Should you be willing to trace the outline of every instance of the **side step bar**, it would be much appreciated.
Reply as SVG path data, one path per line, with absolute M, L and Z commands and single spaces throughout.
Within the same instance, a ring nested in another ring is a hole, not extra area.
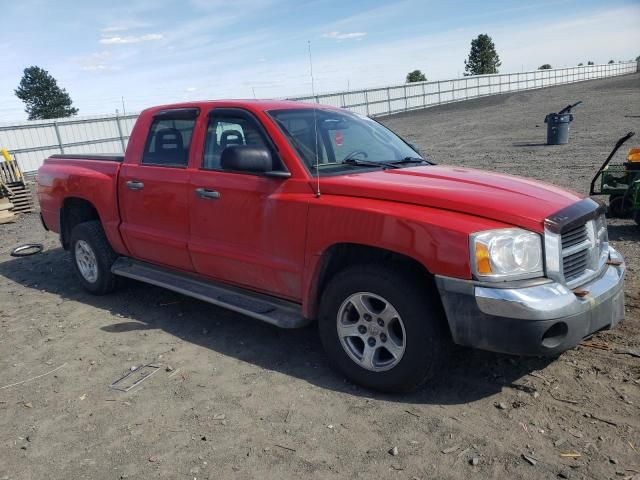
M 234 287 L 201 279 L 194 276 L 124 257 L 120 257 L 114 263 L 111 269 L 112 273 L 168 289 L 245 315 L 279 327 L 289 329 L 303 327 L 311 322 L 302 316 L 300 305 L 276 298 Z

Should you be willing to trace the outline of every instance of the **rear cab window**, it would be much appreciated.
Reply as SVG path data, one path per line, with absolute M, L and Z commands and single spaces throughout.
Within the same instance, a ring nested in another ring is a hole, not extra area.
M 160 112 L 154 116 L 147 138 L 141 164 L 159 166 L 179 168 L 186 168 L 189 160 L 189 151 L 196 121 L 199 113 L 198 109 L 174 109 Z

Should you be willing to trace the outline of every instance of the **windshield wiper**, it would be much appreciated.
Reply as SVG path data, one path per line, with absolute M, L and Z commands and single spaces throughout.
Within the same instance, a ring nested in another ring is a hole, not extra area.
M 432 163 L 425 159 L 416 157 L 406 157 L 403 159 L 391 162 L 392 164 L 397 166 L 397 165 L 413 163 L 425 163 L 432 164 Z
M 356 166 L 365 166 L 369 167 L 372 166 L 377 167 L 396 168 L 400 167 L 394 163 L 385 162 L 381 162 L 362 160 L 353 158 L 349 158 L 342 161 L 341 163 Z

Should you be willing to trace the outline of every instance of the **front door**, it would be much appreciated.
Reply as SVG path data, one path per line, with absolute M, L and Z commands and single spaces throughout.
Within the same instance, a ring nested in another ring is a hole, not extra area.
M 198 109 L 188 108 L 162 111 L 155 115 L 151 125 L 142 158 L 136 163 L 127 163 L 122 166 L 119 178 L 120 205 L 122 218 L 121 231 L 127 247 L 134 257 L 158 264 L 169 266 L 189 271 L 193 270 L 187 246 L 189 233 L 188 201 L 190 197 L 188 162 L 191 140 L 198 113 Z
M 268 135 L 258 120 L 250 113 L 241 109 L 219 108 L 213 110 L 210 116 L 206 135 L 204 153 L 200 168 L 192 172 L 189 210 L 191 234 L 189 240 L 189 248 L 195 269 L 200 274 L 248 288 L 294 300 L 300 300 L 301 292 L 307 210 L 310 194 L 308 185 L 285 178 L 275 178 L 252 174 L 225 171 L 220 162 L 222 151 L 229 146 L 246 145 L 270 148 L 274 161 L 274 170 L 286 171 Z

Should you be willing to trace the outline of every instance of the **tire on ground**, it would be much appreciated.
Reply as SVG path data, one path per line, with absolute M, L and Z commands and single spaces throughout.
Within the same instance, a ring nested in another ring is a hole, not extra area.
M 322 294 L 319 310 L 319 327 L 322 343 L 332 365 L 354 382 L 368 388 L 386 392 L 398 392 L 414 390 L 425 383 L 440 368 L 450 349 L 451 341 L 444 312 L 435 292 L 429 290 L 429 285 L 422 279 L 403 270 L 377 265 L 363 265 L 348 268 L 332 278 Z M 341 344 L 337 329 L 338 313 L 343 302 L 353 294 L 359 292 L 368 292 L 384 298 L 396 309 L 404 325 L 406 347 L 400 361 L 389 370 L 376 372 L 364 368 L 351 359 Z
M 117 257 L 117 255 L 110 246 L 103 229 L 99 221 L 90 221 L 81 223 L 74 227 L 71 233 L 70 249 L 74 271 L 85 289 L 91 293 L 97 295 L 103 295 L 111 292 L 118 286 L 118 277 L 111 272 L 111 267 Z M 97 277 L 95 281 L 91 282 L 86 279 L 80 271 L 76 254 L 76 245 L 81 240 L 87 243 L 95 256 L 97 265 Z

